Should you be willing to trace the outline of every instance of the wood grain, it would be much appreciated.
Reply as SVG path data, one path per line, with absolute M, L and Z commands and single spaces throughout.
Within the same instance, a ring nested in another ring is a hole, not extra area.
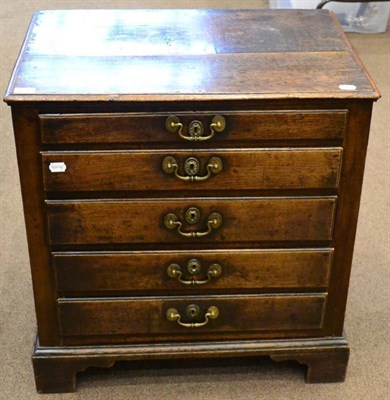
M 335 16 L 327 11 L 191 10 L 77 10 L 36 12 L 4 97 L 12 109 L 40 342 L 35 348 L 33 358 L 37 387 L 40 392 L 74 391 L 76 373 L 90 366 L 109 367 L 119 360 L 270 355 L 275 360 L 293 359 L 308 366 L 307 382 L 335 382 L 344 380 L 348 357 L 348 345 L 342 334 L 373 100 L 381 95 L 346 38 Z M 190 185 L 162 172 L 161 166 L 164 156 L 174 156 L 180 164 L 178 172 L 183 175 L 182 163 L 190 156 L 198 157 L 202 176 L 210 157 L 217 156 L 223 160 L 223 171 L 202 183 Z M 226 117 L 226 129 L 206 142 L 190 143 L 167 131 L 164 121 L 172 113 L 182 121 L 185 135 L 192 120 L 199 120 L 208 132 L 212 118 L 218 113 Z M 187 323 L 186 308 L 195 303 L 202 311 L 195 322 L 202 322 L 211 304 L 221 309 L 219 317 L 198 328 L 189 329 L 166 319 L 167 307 L 175 307 Z M 205 237 L 181 237 L 177 229 L 169 230 L 163 222 L 167 213 L 175 213 L 185 233 L 206 232 L 208 215 L 218 212 L 222 215 L 222 225 Z M 180 265 L 183 280 L 204 279 L 206 269 L 213 263 L 221 264 L 221 275 L 198 287 L 185 285 L 166 271 L 171 262 Z M 202 218 L 194 224 L 184 222 L 188 207 L 198 207 Z M 202 269 L 192 275 L 184 269 L 191 258 L 199 259 Z M 51 162 L 66 162 L 66 173 L 48 173 Z
M 183 125 L 183 134 L 188 135 L 188 127 L 193 120 L 198 120 L 203 124 L 206 136 L 210 131 L 209 127 L 214 115 L 222 115 L 226 121 L 226 127 L 223 132 L 217 132 L 209 142 L 240 142 L 249 142 L 258 140 L 309 139 L 337 139 L 343 136 L 346 122 L 347 110 L 284 110 L 256 111 L 250 110 L 242 112 L 227 110 L 220 110 L 213 112 L 196 111 L 191 113 L 172 110 L 168 113 L 113 113 L 39 114 L 43 143 L 53 144 L 70 143 L 162 143 L 189 143 L 179 138 L 177 134 L 169 133 L 164 125 L 168 116 L 172 114 L 177 116 Z
M 352 55 L 342 52 L 320 52 L 316 53 L 277 53 L 237 54 L 171 57 L 167 56 L 125 57 L 110 59 L 102 57 L 95 57 L 92 62 L 85 57 L 73 58 L 70 66 L 68 56 L 40 57 L 26 57 L 28 73 L 19 75 L 15 83 L 17 94 L 7 96 L 6 101 L 57 101 L 65 97 L 69 101 L 155 101 L 196 100 L 262 99 L 311 98 L 315 95 L 322 98 L 347 98 L 376 99 L 380 96 L 372 87 L 370 82 L 361 70 L 357 69 Z M 358 89 L 347 91 L 339 89 L 339 85 L 346 83 L 354 85 Z M 25 87 L 35 89 L 34 96 L 27 93 Z M 65 87 L 62 82 L 73 82 Z M 102 82 L 100 86 L 96 86 L 96 81 Z M 328 71 L 324 80 L 324 69 Z M 211 80 L 205 82 L 209 76 L 213 76 Z
M 195 252 L 183 251 L 114 252 L 110 253 L 53 253 L 53 266 L 56 272 L 57 290 L 61 293 L 77 293 L 77 296 L 102 295 L 108 292 L 112 293 L 135 292 L 150 295 L 154 293 L 180 293 L 184 294 L 207 293 L 224 290 L 242 293 L 247 290 L 258 290 L 271 289 L 275 291 L 290 289 L 302 290 L 327 289 L 332 259 L 333 249 L 254 250 L 213 250 L 209 251 L 201 250 Z M 178 264 L 183 274 L 182 279 L 189 281 L 193 279 L 204 280 L 207 276 L 207 270 L 211 264 L 218 263 L 222 268 L 221 275 L 202 285 L 184 285 L 167 274 L 167 267 L 173 263 Z M 189 273 L 187 266 L 190 259 L 197 259 L 201 264 L 201 270 L 195 275 Z
M 271 358 L 276 361 L 295 360 L 302 364 L 307 365 L 307 371 L 305 379 L 307 383 L 327 383 L 344 382 L 346 374 L 349 356 L 349 349 L 335 346 L 333 349 L 329 349 L 322 351 L 317 348 L 315 352 L 311 351 L 298 353 L 284 353 L 282 352 L 271 355 Z
M 276 361 L 289 360 L 295 360 L 308 366 L 306 377 L 307 383 L 322 382 L 339 382 L 344 379 L 348 361 L 349 351 L 348 343 L 344 337 L 327 337 L 325 338 L 313 338 L 281 340 L 236 340 L 158 343 L 148 344 L 124 344 L 112 346 L 82 346 L 42 347 L 38 342 L 34 349 L 33 360 L 37 386 L 37 390 L 43 393 L 76 391 L 75 376 L 77 372 L 82 371 L 88 366 L 92 366 L 110 368 L 116 361 L 145 360 L 150 360 L 150 365 L 157 369 L 160 365 L 166 367 L 166 359 L 178 360 L 180 368 L 184 362 L 193 367 L 198 364 L 195 359 L 204 364 L 203 359 L 213 357 L 217 358 L 234 357 L 260 357 L 269 356 Z
M 156 101 L 179 100 L 186 96 L 186 100 L 268 98 L 378 98 L 379 94 L 366 72 L 358 65 L 343 33 L 337 29 L 337 22 L 327 10 L 293 11 L 278 10 L 264 11 L 166 10 L 143 11 L 137 10 L 99 10 L 47 11 L 35 13 L 23 51 L 17 63 L 5 100 L 9 102 L 18 101 L 54 101 L 58 100 L 81 101 Z M 340 90 L 339 84 L 356 85 L 356 90 Z M 58 25 L 53 33 L 53 23 Z
M 336 223 L 334 232 L 335 244 L 334 264 L 330 284 L 329 314 L 327 316 L 327 323 L 333 326 L 334 335 L 341 335 L 344 329 L 344 321 L 350 277 L 357 225 L 364 171 L 366 154 L 368 142 L 372 108 L 372 103 L 351 104 L 351 115 L 348 126 L 348 133 L 344 140 L 344 147 L 345 151 L 341 179 L 341 190 L 335 219 Z
M 58 304 L 61 329 L 61 334 L 65 336 L 122 335 L 145 335 L 144 341 L 152 341 L 155 334 L 167 334 L 167 339 L 172 340 L 171 334 L 177 333 L 187 335 L 193 340 L 197 340 L 199 332 L 244 332 L 257 331 L 261 336 L 261 331 L 288 330 L 321 329 L 323 310 L 326 299 L 325 295 L 287 295 L 283 296 L 230 296 L 174 298 L 170 297 L 147 299 L 143 298 L 101 299 L 59 299 Z M 168 321 L 165 314 L 169 308 L 174 307 L 183 317 L 182 322 L 191 322 L 186 316 L 186 307 L 194 303 L 200 307 L 200 315 L 197 321 L 202 322 L 209 306 L 217 306 L 220 311 L 219 317 L 200 328 L 188 328 L 180 326 L 176 322 Z M 127 340 L 132 341 L 130 336 Z
M 59 330 L 56 303 L 57 295 L 55 289 L 55 280 L 50 258 L 50 252 L 47 246 L 46 235 L 46 219 L 44 203 L 42 198 L 43 186 L 41 175 L 38 166 L 40 162 L 39 149 L 39 136 L 35 116 L 35 110 L 29 107 L 13 107 L 12 116 L 20 178 L 29 255 L 33 286 L 36 316 L 38 324 L 38 331 L 42 345 L 54 345 L 59 344 Z
M 277 241 L 323 241 L 332 239 L 333 219 L 337 198 L 331 197 L 305 198 L 236 198 L 230 199 L 218 198 L 196 199 L 125 200 L 121 201 L 47 201 L 48 225 L 49 242 L 53 245 L 58 244 L 153 243 L 175 243 L 240 242 Z M 175 213 L 180 221 L 184 221 L 183 231 L 205 231 L 207 218 L 213 212 L 221 213 L 223 220 L 221 227 L 211 232 L 210 236 L 190 238 L 180 236 L 176 229 L 168 230 L 164 225 L 164 217 L 169 213 Z M 189 207 L 198 207 L 201 212 L 201 221 L 194 225 L 186 224 L 185 213 Z
M 188 193 L 200 190 L 283 189 L 337 188 L 341 164 L 342 148 L 298 149 L 281 148 L 283 149 L 266 149 L 246 150 L 238 149 L 203 151 L 198 150 L 190 152 L 186 151 L 151 150 L 143 152 L 136 151 L 96 152 L 42 152 L 44 186 L 46 191 L 126 191 L 130 190 L 147 191 L 163 191 L 182 190 Z M 222 171 L 217 174 L 212 173 L 206 181 L 187 182 L 176 177 L 174 173 L 168 174 L 163 170 L 163 159 L 168 156 L 174 157 L 179 167 L 178 174 L 183 177 L 189 176 L 184 167 L 187 159 L 194 157 L 198 160 L 200 167 L 197 176 L 202 177 L 208 174 L 207 166 L 213 157 L 219 157 L 223 165 Z M 64 162 L 67 169 L 63 172 L 52 172 L 49 167 L 51 163 Z

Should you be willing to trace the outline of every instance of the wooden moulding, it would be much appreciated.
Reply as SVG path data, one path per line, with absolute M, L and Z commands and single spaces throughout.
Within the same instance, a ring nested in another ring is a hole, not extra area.
M 336 338 L 330 338 L 253 341 L 187 342 L 156 344 L 152 346 L 143 344 L 129 345 L 82 347 L 41 347 L 37 337 L 32 358 L 37 389 L 41 393 L 49 393 L 72 392 L 76 391 L 76 374 L 90 367 L 110 368 L 118 361 L 144 360 L 151 359 L 174 359 L 220 357 L 239 357 L 246 356 L 250 357 L 269 356 L 275 361 L 295 360 L 302 364 L 307 365 L 306 383 L 327 383 L 344 381 L 349 357 L 349 349 L 347 341 L 343 336 Z

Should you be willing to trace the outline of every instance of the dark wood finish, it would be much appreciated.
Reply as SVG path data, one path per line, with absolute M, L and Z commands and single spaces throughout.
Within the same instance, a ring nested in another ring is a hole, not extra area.
M 53 253 L 53 265 L 56 272 L 57 290 L 62 293 L 98 293 L 124 291 L 141 291 L 147 294 L 164 291 L 171 293 L 181 292 L 186 293 L 210 292 L 223 289 L 234 291 L 269 289 L 277 290 L 290 289 L 327 289 L 332 259 L 333 249 L 317 249 L 305 250 L 295 249 L 293 250 L 209 250 L 211 251 L 199 250 L 195 252 L 181 251 L 118 252 L 114 253 Z M 207 276 L 207 268 L 216 262 L 222 266 L 222 272 L 220 276 L 203 285 L 184 285 L 167 274 L 167 267 L 173 263 L 179 264 L 185 280 L 204 280 Z M 195 275 L 190 274 L 187 268 L 188 260 L 197 259 L 201 264 L 201 271 Z
M 50 255 L 46 240 L 46 216 L 42 196 L 43 186 L 40 172 L 37 166 L 39 162 L 39 132 L 37 128 L 34 110 L 27 107 L 23 108 L 15 106 L 12 110 L 12 115 L 22 195 L 30 263 L 32 274 L 33 288 L 36 314 L 38 325 L 38 331 L 41 343 L 48 346 L 58 344 L 59 340 L 59 331 L 56 305 L 56 298 L 54 272 L 51 266 Z
M 142 335 L 145 342 L 153 341 L 154 336 L 161 336 L 168 340 L 172 340 L 172 334 L 188 336 L 193 340 L 198 340 L 203 332 L 214 332 L 218 334 L 236 332 L 243 336 L 248 332 L 254 331 L 261 337 L 261 331 L 290 330 L 313 330 L 322 328 L 323 311 L 326 299 L 326 295 L 290 295 L 278 296 L 274 295 L 258 296 L 253 295 L 241 296 L 220 296 L 210 297 L 201 296 L 193 297 L 168 297 L 148 299 L 142 298 L 123 298 L 119 300 L 114 298 L 100 299 L 59 299 L 59 318 L 62 336 L 129 335 Z M 218 318 L 199 328 L 189 328 L 180 326 L 177 322 L 168 321 L 165 314 L 170 307 L 176 308 L 182 317 L 182 322 L 201 322 L 205 320 L 204 316 L 210 306 L 218 306 L 220 314 Z M 186 315 L 186 307 L 193 304 L 200 307 L 200 316 L 195 319 L 189 319 Z M 131 336 L 127 336 L 123 341 L 132 341 Z
M 276 361 L 289 360 L 296 360 L 309 366 L 305 381 L 309 383 L 326 382 L 341 382 L 344 378 L 348 360 L 349 350 L 347 342 L 343 337 L 330 338 L 278 340 L 214 341 L 166 343 L 160 344 L 129 345 L 82 347 L 43 347 L 37 344 L 34 350 L 33 360 L 36 377 L 37 388 L 39 392 L 66 392 L 75 391 L 75 373 L 84 370 L 86 366 L 111 367 L 116 361 L 123 361 L 151 359 L 155 363 L 161 359 L 188 359 L 192 363 L 194 358 L 202 359 L 212 357 L 220 358 L 245 356 L 252 357 L 269 356 Z M 64 377 L 59 379 L 57 373 Z
M 80 357 L 77 358 L 73 357 L 70 358 L 46 357 L 33 356 L 33 365 L 35 377 L 36 388 L 39 393 L 65 393 L 74 392 L 76 389 L 76 373 L 81 372 L 90 367 L 100 367 L 109 368 L 113 366 L 115 362 L 109 359 L 103 357 L 93 360 Z
M 48 227 L 48 240 L 52 245 L 69 244 L 134 243 L 178 243 L 229 242 L 290 241 L 324 241 L 332 239 L 333 229 L 333 220 L 336 204 L 336 197 L 293 198 L 229 198 L 185 199 L 161 199 L 157 200 L 145 199 L 140 200 L 94 201 L 47 201 Z M 207 218 L 214 212 L 221 213 L 223 220 L 221 226 L 205 237 L 183 237 L 175 229 L 169 230 L 164 225 L 164 216 L 174 212 L 183 223 L 183 231 L 207 231 Z M 186 223 L 185 214 L 190 207 L 197 207 L 201 213 L 201 221 L 193 226 Z
M 210 123 L 215 115 L 223 115 L 226 121 L 226 127 L 223 132 L 217 132 L 209 142 L 236 142 L 243 143 L 257 140 L 308 139 L 337 139 L 343 137 L 346 121 L 347 110 L 317 110 L 257 111 L 233 112 L 229 110 L 210 112 L 185 113 L 172 110 L 170 113 L 154 113 L 142 114 L 138 113 L 82 114 L 43 114 L 39 116 L 40 120 L 43 143 L 51 144 L 72 143 L 127 143 L 131 142 L 140 143 L 186 143 L 184 139 L 179 138 L 177 134 L 169 133 L 165 126 L 166 119 L 171 114 L 176 115 L 183 124 L 183 133 L 187 135 L 189 124 L 195 119 L 201 122 L 208 134 Z
M 40 392 L 74 391 L 76 373 L 90 366 L 108 367 L 119 360 L 269 355 L 276 360 L 294 359 L 308 366 L 307 382 L 332 382 L 344 380 L 349 350 L 343 335 L 343 325 L 371 114 L 372 102 L 381 96 L 333 15 L 325 11 L 223 11 L 219 10 L 87 11 L 45 11 L 35 14 L 4 99 L 12 108 L 40 341 L 35 348 L 33 358 L 37 387 Z M 161 172 L 161 163 L 166 154 L 175 156 L 180 164 L 189 155 L 200 158 L 202 176 L 209 156 L 223 158 L 224 170 L 203 183 L 189 185 Z M 207 128 L 216 113 L 225 116 L 227 127 L 207 142 L 187 142 L 165 129 L 165 119 L 173 113 L 183 122 L 185 135 L 192 120 L 199 119 Z M 176 279 L 168 278 L 167 266 L 174 261 L 184 268 L 190 257 L 199 258 L 204 268 L 219 261 L 223 274 L 200 287 L 186 287 Z M 183 232 L 205 231 L 208 215 L 220 211 L 223 223 L 207 237 L 184 238 L 164 227 L 164 215 L 174 213 L 181 222 L 189 206 L 199 207 L 202 217 L 196 225 L 183 224 Z M 202 327 L 190 329 L 166 320 L 166 307 L 176 307 L 182 315 L 188 305 L 200 302 L 200 323 L 210 305 L 217 305 L 221 315 Z M 47 163 L 65 161 L 68 173 L 48 174 Z
M 46 152 L 42 154 L 44 186 L 47 191 L 79 191 L 152 190 L 156 191 L 183 190 L 187 192 L 200 190 L 275 189 L 337 188 L 338 184 L 342 152 L 342 148 L 300 149 L 287 149 L 252 150 L 242 150 L 238 149 L 203 151 L 174 151 L 160 150 L 116 152 Z M 219 157 L 223 164 L 223 170 L 217 174 L 212 173 L 206 181 L 186 182 L 176 177 L 174 173 L 166 174 L 162 166 L 165 156 L 173 156 L 179 167 L 178 173 L 184 177 L 189 176 L 184 169 L 185 161 L 190 157 L 195 157 L 201 166 L 197 176 L 207 176 L 207 166 L 212 157 Z M 61 162 L 66 163 L 66 170 L 62 172 L 50 172 L 50 163 Z
M 74 360 L 59 361 L 58 359 L 44 359 L 38 358 L 33 360 L 33 364 L 36 388 L 38 393 L 65 393 L 74 392 L 76 389 L 76 372 L 82 371 L 88 367 L 89 363 L 83 360 L 78 361 Z
M 343 382 L 345 379 L 349 356 L 349 348 L 338 348 L 336 347 L 332 349 L 327 349 L 324 351 L 317 351 L 303 352 L 299 354 L 289 353 L 278 353 L 270 356 L 273 360 L 278 361 L 290 360 L 292 359 L 297 361 L 301 364 L 307 365 L 306 383 L 328 383 Z
M 344 34 L 336 27 L 338 23 L 328 11 L 297 11 L 273 10 L 272 14 L 263 10 L 240 11 L 228 10 L 120 10 L 120 18 L 116 18 L 118 11 L 96 10 L 36 12 L 25 46 L 6 95 L 6 101 L 125 101 L 194 100 L 302 98 L 378 98 L 378 92 L 364 71 L 356 63 L 356 59 L 346 42 Z M 355 90 L 340 90 L 339 84 L 352 84 L 356 86 Z M 116 25 L 101 21 L 110 15 L 116 21 Z M 153 33 L 150 34 L 148 24 L 153 20 Z M 53 21 L 61 21 L 52 32 Z M 87 30 L 89 39 L 84 39 Z
M 178 59 L 170 57 L 126 57 L 126 65 L 123 65 L 123 56 L 112 60 L 97 56 L 92 63 L 82 62 L 72 68 L 69 64 L 69 56 L 43 58 L 39 57 L 27 57 L 29 75 L 19 75 L 20 78 L 28 76 L 29 80 L 16 81 L 12 95 L 7 96 L 7 102 L 18 101 L 27 96 L 31 87 L 35 89 L 39 80 L 44 84 L 38 87 L 34 95 L 30 95 L 30 100 L 51 101 L 59 101 L 65 94 L 68 101 L 106 101 L 115 100 L 128 101 L 132 99 L 139 101 L 149 101 L 153 100 L 164 101 L 184 99 L 192 100 L 241 99 L 251 98 L 256 99 L 279 98 L 284 99 L 291 95 L 297 98 L 310 98 L 315 93 L 321 93 L 321 98 L 346 98 L 345 94 L 339 87 L 340 82 L 353 82 L 358 89 L 346 92 L 350 98 L 360 98 L 375 99 L 378 95 L 373 93 L 371 84 L 361 70 L 355 68 L 356 62 L 348 52 L 333 52 L 301 53 L 298 58 L 294 52 L 283 53 L 237 54 L 194 56 L 183 56 Z M 207 94 L 203 94 L 204 84 L 198 76 L 213 75 Z M 94 96 L 88 96 L 99 79 L 102 85 Z M 120 82 L 117 95 L 109 95 L 110 88 Z M 75 76 L 79 77 L 70 85 L 64 86 L 62 82 L 68 81 Z M 237 85 L 234 73 L 239 75 L 242 84 Z M 322 78 L 324 69 L 328 73 L 326 81 Z M 192 79 L 188 78 L 195 70 L 196 74 Z M 169 75 L 168 79 L 160 78 L 161 75 Z M 184 79 L 188 84 L 183 86 Z M 63 93 L 60 98 L 58 91 Z M 131 98 L 127 95 L 131 91 Z M 288 74 L 283 73 L 288 70 Z
M 344 140 L 344 148 L 349 150 L 344 152 L 343 163 L 340 185 L 340 191 L 335 219 L 334 239 L 335 249 L 330 288 L 329 309 L 333 309 L 333 313 L 329 313 L 327 320 L 329 324 L 333 324 L 334 335 L 343 335 L 344 319 L 353 253 L 358 217 L 364 170 L 372 107 L 372 103 L 351 104 L 351 113 L 348 126 L 348 133 Z

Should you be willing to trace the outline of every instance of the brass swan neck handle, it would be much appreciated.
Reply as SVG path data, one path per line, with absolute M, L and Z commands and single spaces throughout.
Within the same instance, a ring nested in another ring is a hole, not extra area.
M 207 221 L 207 230 L 203 231 L 191 231 L 187 232 L 182 230 L 183 224 L 178 218 L 175 214 L 171 213 L 167 214 L 164 218 L 164 224 L 167 229 L 171 230 L 176 229 L 179 234 L 180 235 L 187 238 L 194 238 L 203 237 L 208 235 L 214 230 L 219 228 L 222 224 L 222 215 L 216 212 L 213 212 L 208 216 Z M 191 224 L 195 223 L 199 221 L 200 213 L 198 209 L 194 207 L 187 210 L 186 217 L 187 223 Z
M 188 280 L 182 279 L 183 273 L 179 264 L 173 263 L 168 266 L 167 271 L 168 276 L 173 279 L 177 279 L 181 283 L 188 286 L 196 286 L 205 284 L 209 282 L 214 278 L 219 277 L 222 273 L 222 268 L 220 264 L 214 263 L 210 265 L 207 269 L 207 279 L 200 280 L 193 278 Z M 195 259 L 190 259 L 187 264 L 187 269 L 190 275 L 194 275 L 199 273 L 201 269 L 201 264 L 199 260 Z
M 168 321 L 175 322 L 181 326 L 188 328 L 197 328 L 202 327 L 208 324 L 209 320 L 217 319 L 219 315 L 219 309 L 215 306 L 210 306 L 205 314 L 203 322 L 182 322 L 182 317 L 176 308 L 169 308 L 166 313 L 166 317 Z M 189 318 L 194 318 L 198 317 L 199 313 L 199 307 L 195 305 L 191 305 L 186 308 L 186 313 Z
M 189 134 L 188 136 L 183 134 L 183 130 L 184 126 L 180 121 L 178 117 L 174 115 L 169 115 L 166 120 L 166 128 L 168 132 L 176 134 L 180 137 L 185 140 L 192 141 L 203 141 L 211 139 L 214 136 L 215 132 L 222 132 L 226 127 L 226 122 L 224 117 L 220 115 L 214 116 L 209 126 L 210 134 L 203 137 L 204 129 L 202 122 L 197 120 L 193 120 L 190 124 L 188 130 Z
M 186 172 L 187 176 L 180 175 L 178 171 L 179 169 L 179 164 L 173 156 L 168 156 L 163 159 L 162 165 L 163 171 L 167 174 L 173 174 L 179 179 L 189 182 L 193 182 L 204 181 L 210 178 L 212 174 L 218 174 L 222 171 L 223 167 L 223 163 L 220 157 L 211 157 L 208 162 L 206 167 L 207 171 L 207 174 L 203 176 L 198 175 L 200 168 L 200 164 L 199 160 L 195 157 L 190 157 L 185 160 L 184 165 L 184 171 Z

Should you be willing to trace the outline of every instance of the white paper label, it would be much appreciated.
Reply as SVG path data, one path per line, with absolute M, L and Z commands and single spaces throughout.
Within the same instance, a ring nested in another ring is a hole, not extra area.
M 358 88 L 354 85 L 348 84 L 340 84 L 339 87 L 340 90 L 353 91 L 357 89 Z
M 66 168 L 66 164 L 63 162 L 51 162 L 49 165 L 49 169 L 52 173 L 65 172 Z

